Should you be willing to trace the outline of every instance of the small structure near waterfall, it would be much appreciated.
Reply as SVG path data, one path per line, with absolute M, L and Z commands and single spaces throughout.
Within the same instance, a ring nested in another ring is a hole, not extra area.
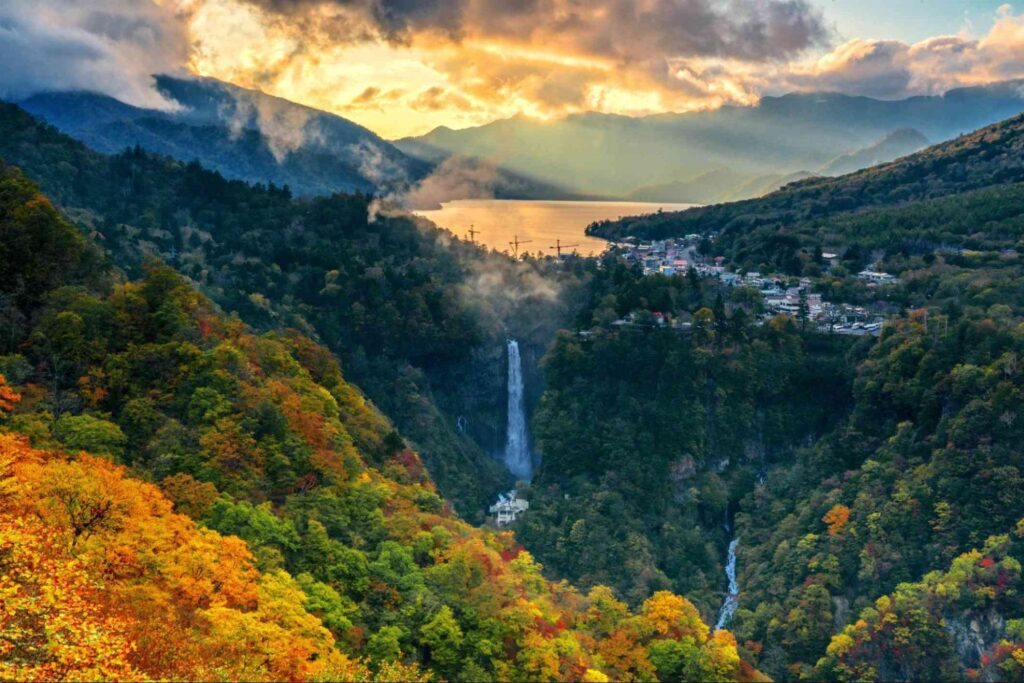
M 502 495 L 497 503 L 496 503 L 489 508 L 491 514 L 496 515 L 496 522 L 498 526 L 506 526 L 513 522 L 529 508 L 529 502 L 524 499 L 518 498 L 515 489 L 506 496 Z

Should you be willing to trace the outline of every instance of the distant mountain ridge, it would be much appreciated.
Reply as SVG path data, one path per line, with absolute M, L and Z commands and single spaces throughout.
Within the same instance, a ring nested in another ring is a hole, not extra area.
M 634 118 L 596 113 L 579 114 L 556 122 L 538 122 L 520 116 L 461 131 L 440 127 L 421 137 L 398 139 L 393 143 L 407 154 L 426 160 L 436 160 L 452 154 L 483 158 L 511 171 L 527 173 L 541 181 L 572 183 L 571 191 L 622 197 L 642 188 L 673 183 L 721 168 L 748 178 L 821 169 L 839 158 L 872 146 L 896 130 L 913 129 L 929 140 L 945 140 L 1024 111 L 1022 81 L 1009 82 L 952 90 L 941 96 L 926 96 L 890 101 L 831 93 L 794 94 L 765 98 L 755 107 L 726 106 L 718 110 Z M 875 153 L 906 154 L 907 149 L 897 145 L 880 147 Z M 714 202 L 716 193 L 699 199 Z
M 910 154 L 930 145 L 929 139 L 915 129 L 909 128 L 903 128 L 892 132 L 877 142 L 867 147 L 837 157 L 820 169 L 820 175 L 843 175 L 865 168 L 883 163 Z
M 836 157 L 815 172 L 800 170 L 786 173 L 744 174 L 738 173 L 727 167 L 720 167 L 699 173 L 688 179 L 640 187 L 625 196 L 630 200 L 657 202 L 667 201 L 712 204 L 759 197 L 779 189 L 790 183 L 818 176 L 831 176 L 842 175 L 902 157 L 927 147 L 930 143 L 924 135 L 912 128 L 903 128 L 891 132 L 869 146 L 854 150 Z
M 706 203 L 718 203 L 761 196 L 778 189 L 787 184 L 814 176 L 814 174 L 804 171 L 782 174 L 771 174 L 750 176 L 738 174 L 725 167 L 704 172 L 686 180 L 638 188 L 627 195 L 629 200 L 653 202 Z
M 157 89 L 182 107 L 173 111 L 142 109 L 93 92 L 55 92 L 38 94 L 18 103 L 23 109 L 97 151 L 112 154 L 135 146 L 185 162 L 195 160 L 231 179 L 288 187 L 297 195 L 315 196 L 343 192 L 402 194 L 435 173 L 431 189 L 441 188 L 442 194 L 431 198 L 429 209 L 442 200 L 470 198 L 481 195 L 521 199 L 543 198 L 582 199 L 589 196 L 567 190 L 559 183 L 539 181 L 527 173 L 514 173 L 479 159 L 454 159 L 449 165 L 439 168 L 442 159 L 423 160 L 405 154 L 371 131 L 347 119 L 257 91 L 208 78 L 178 78 L 162 75 L 155 77 Z
M 655 215 L 634 217 L 589 226 L 588 233 L 607 238 L 615 238 L 630 235 L 659 238 L 690 233 L 727 230 L 737 233 L 763 226 L 787 226 L 803 221 L 820 221 L 832 216 L 905 205 L 912 202 L 959 194 L 994 186 L 1024 182 L 1024 115 L 1018 115 L 899 159 L 838 177 L 818 177 L 796 182 L 760 198 Z
M 262 93 L 211 79 L 184 79 L 157 75 L 156 86 L 167 98 L 183 105 L 177 112 L 141 109 L 100 94 L 84 92 L 39 93 L 19 103 L 24 109 L 100 152 L 113 153 L 135 146 L 184 161 L 196 160 L 228 177 L 255 183 L 287 185 L 298 195 L 323 195 L 338 192 L 374 192 L 401 186 L 427 176 L 432 165 L 405 155 L 371 131 L 344 118 Z
M 441 127 L 424 136 L 389 142 L 348 119 L 213 79 L 156 76 L 156 86 L 168 99 L 182 104 L 176 111 L 141 109 L 92 92 L 41 93 L 19 103 L 23 108 L 100 152 L 113 153 L 135 146 L 184 161 L 196 160 L 232 179 L 289 187 L 297 195 L 324 195 L 336 192 L 401 193 L 435 172 L 461 171 L 468 177 L 435 183 L 442 191 L 435 201 L 487 195 L 502 198 L 617 198 L 714 203 L 759 196 L 812 173 L 839 174 L 909 154 L 931 140 L 946 139 L 1024 110 L 1022 81 L 953 90 L 944 95 L 892 101 L 825 93 L 764 97 L 757 107 L 724 107 L 715 111 L 631 117 L 586 112 L 551 124 L 518 117 L 460 131 Z

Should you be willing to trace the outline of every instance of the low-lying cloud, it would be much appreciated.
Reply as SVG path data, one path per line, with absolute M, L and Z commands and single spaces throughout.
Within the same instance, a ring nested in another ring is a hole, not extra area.
M 444 160 L 425 178 L 413 186 L 402 198 L 402 203 L 406 208 L 415 210 L 439 208 L 442 202 L 458 199 L 484 199 L 493 198 L 497 190 L 504 185 L 504 180 L 497 167 L 488 162 L 475 159 L 469 159 L 453 156 Z
M 276 161 L 280 163 L 291 153 L 311 144 L 324 142 L 325 137 L 314 112 L 281 99 L 267 96 L 260 93 L 231 89 L 227 92 L 229 96 L 218 112 L 219 117 L 227 125 L 233 137 L 238 137 L 247 129 L 254 129 L 260 132 Z
M 498 191 L 508 188 L 515 183 L 505 176 L 494 164 L 480 159 L 452 156 L 443 160 L 425 177 L 415 182 L 406 182 L 384 196 L 372 201 L 368 209 L 370 222 L 375 221 L 378 216 L 401 215 L 408 211 L 440 209 L 443 202 L 462 199 L 493 199 Z M 397 176 L 392 167 L 386 164 L 383 168 L 375 168 L 381 161 L 381 155 L 372 150 L 358 150 L 362 162 L 360 166 L 368 177 L 375 177 L 369 173 L 385 172 L 386 186 L 397 186 Z
M 17 100 L 42 91 L 87 90 L 106 94 L 133 105 L 162 109 L 172 109 L 177 106 L 154 89 L 153 73 L 183 73 L 189 60 L 191 42 L 184 13 L 146 0 L 119 1 L 115 0 L 7 0 L 0 4 L 0 65 L 0 97 Z

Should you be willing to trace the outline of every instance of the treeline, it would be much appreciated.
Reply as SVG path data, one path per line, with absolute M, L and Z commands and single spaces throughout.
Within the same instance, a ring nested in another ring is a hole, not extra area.
M 939 258 L 954 258 L 964 252 L 998 252 L 1020 248 L 1024 234 L 1024 184 L 1009 184 L 940 198 L 915 202 L 901 207 L 847 213 L 792 223 L 763 225 L 751 228 L 726 228 L 708 250 L 724 257 L 737 268 L 794 275 L 821 276 L 827 271 L 838 277 L 854 274 L 878 260 L 887 271 L 897 273 L 918 266 L 932 265 Z M 830 270 L 822 255 L 826 251 L 838 253 L 839 268 Z

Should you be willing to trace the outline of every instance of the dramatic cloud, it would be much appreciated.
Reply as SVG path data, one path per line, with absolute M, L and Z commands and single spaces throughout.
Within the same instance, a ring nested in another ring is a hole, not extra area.
M 185 15 L 147 0 L 124 2 L 113 0 L 5 0 L 0 6 L 0 84 L 0 97 L 18 99 L 45 90 L 89 90 L 104 93 L 138 106 L 166 108 L 175 106 L 153 88 L 152 74 L 181 72 L 188 63 L 191 47 Z
M 410 104 L 412 108 L 418 110 L 433 111 L 454 109 L 467 111 L 473 109 L 473 105 L 470 100 L 458 93 L 450 92 L 439 86 L 433 86 L 422 91 Z
M 823 17 L 804 0 L 587 0 L 242 0 L 192 0 L 197 7 L 190 26 L 196 43 L 191 65 L 199 73 L 258 88 L 351 116 L 386 134 L 417 133 L 441 124 L 463 127 L 517 114 L 549 119 L 592 109 L 627 114 L 715 107 L 727 102 L 756 101 L 756 95 L 717 83 L 694 83 L 680 60 L 732 60 L 755 63 L 783 63 L 828 40 Z
M 91 0 L 9 0 L 0 3 L 0 58 L 7 68 L 0 72 L 0 97 L 19 98 L 40 90 L 90 89 L 142 106 L 174 107 L 152 88 L 151 73 L 186 72 L 209 76 L 342 114 L 390 137 L 420 133 L 439 125 L 462 128 L 520 114 L 545 120 L 591 110 L 628 115 L 716 108 L 725 104 L 755 105 L 762 95 L 794 91 L 828 90 L 886 98 L 939 93 L 954 87 L 1024 77 L 1024 18 L 1003 6 L 989 31 L 979 38 L 967 32 L 910 43 L 859 37 L 837 44 L 822 15 L 804 0 Z M 275 154 L 283 155 L 295 148 L 288 127 L 310 134 L 302 121 L 292 121 L 254 102 L 260 129 L 272 133 Z
M 556 48 L 561 51 L 608 58 L 624 64 L 677 56 L 698 55 L 751 59 L 786 58 L 820 42 L 827 35 L 821 17 L 805 0 L 763 0 L 759 3 L 731 0 L 505 0 L 247 0 L 277 15 L 314 27 L 336 41 L 364 41 L 370 36 L 393 43 L 408 44 L 427 39 L 460 42 L 467 39 L 491 39 Z
M 965 34 L 930 38 L 914 44 L 900 42 L 859 39 L 850 40 L 825 56 L 811 62 L 794 64 L 774 76 L 776 80 L 775 90 L 827 90 L 885 98 L 898 98 L 922 94 L 938 94 L 955 87 L 983 84 L 997 81 L 1024 78 L 1024 15 L 1014 15 L 1007 4 L 999 9 L 995 23 L 987 35 L 977 39 Z
M 240 0 L 264 10 L 264 24 L 277 36 L 290 31 L 302 35 L 302 45 L 295 58 L 261 66 L 261 78 L 275 80 L 274 71 L 289 69 L 309 51 L 322 55 L 328 48 L 372 42 L 420 50 L 424 61 L 449 87 L 437 82 L 408 103 L 417 111 L 451 109 L 473 113 L 502 101 L 535 116 L 557 116 L 617 101 L 631 113 L 679 106 L 679 99 L 692 95 L 692 84 L 675 76 L 672 60 L 706 58 L 767 62 L 787 60 L 825 42 L 828 35 L 821 15 L 804 0 L 765 0 L 759 3 L 734 0 L 451 0 Z M 717 106 L 724 98 L 717 95 L 695 106 Z M 630 91 L 647 92 L 630 106 L 626 102 Z M 649 93 L 665 93 L 653 100 Z

